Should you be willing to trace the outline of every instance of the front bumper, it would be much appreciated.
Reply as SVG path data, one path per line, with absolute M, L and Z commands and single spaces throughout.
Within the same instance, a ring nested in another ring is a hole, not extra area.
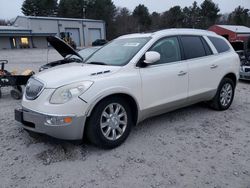
M 240 79 L 243 80 L 250 80 L 250 72 L 240 72 Z
M 23 108 L 21 109 L 16 109 L 15 112 L 15 120 L 21 123 L 22 123 L 22 127 L 26 129 L 31 131 L 48 135 L 59 139 L 70 140 L 78 140 L 82 139 L 83 135 L 85 122 L 86 120 L 86 116 L 71 116 L 72 118 L 72 122 L 59 125 L 47 125 L 46 121 L 48 117 L 60 117 L 60 115 L 48 114 L 40 113 Z

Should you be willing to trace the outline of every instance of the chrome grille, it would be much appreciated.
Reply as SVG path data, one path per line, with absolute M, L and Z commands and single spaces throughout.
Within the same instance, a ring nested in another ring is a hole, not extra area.
M 27 85 L 26 86 L 25 93 L 26 99 L 31 100 L 35 100 L 41 93 L 44 87 L 44 84 L 41 82 L 33 78 L 30 78 L 28 81 Z

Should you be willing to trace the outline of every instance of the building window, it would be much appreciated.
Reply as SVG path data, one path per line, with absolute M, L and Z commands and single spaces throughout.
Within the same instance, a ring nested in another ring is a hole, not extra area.
M 21 37 L 21 41 L 20 48 L 29 48 L 29 41 L 27 37 Z
M 22 37 L 21 40 L 21 44 L 26 45 L 28 45 L 28 38 L 26 37 Z

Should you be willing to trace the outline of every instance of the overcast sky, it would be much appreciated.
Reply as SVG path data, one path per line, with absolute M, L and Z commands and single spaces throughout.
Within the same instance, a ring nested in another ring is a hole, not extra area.
M 139 4 L 144 4 L 149 8 L 150 12 L 162 12 L 176 5 L 180 5 L 181 7 L 190 6 L 193 2 L 195 0 L 113 0 L 116 6 L 125 7 L 129 8 L 131 11 Z M 22 15 L 21 10 L 21 6 L 23 2 L 23 0 L 0 0 L 0 19 L 10 19 L 15 17 L 18 15 Z M 232 11 L 236 7 L 240 5 L 246 8 L 250 9 L 250 0 L 214 0 L 214 2 L 218 4 L 220 9 L 221 9 L 221 13 L 227 13 Z M 199 4 L 204 1 L 202 0 L 196 0 Z

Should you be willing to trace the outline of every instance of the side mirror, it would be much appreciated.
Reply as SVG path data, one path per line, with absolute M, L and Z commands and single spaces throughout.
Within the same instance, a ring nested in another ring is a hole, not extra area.
M 160 60 L 160 54 L 158 52 L 154 51 L 149 51 L 145 53 L 145 58 L 144 63 L 149 64 L 155 63 L 156 62 Z

